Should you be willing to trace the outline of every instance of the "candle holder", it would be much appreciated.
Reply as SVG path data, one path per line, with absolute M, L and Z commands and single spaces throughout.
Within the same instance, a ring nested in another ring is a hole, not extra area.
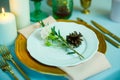
M 33 22 L 37 22 L 44 19 L 44 18 L 48 17 L 48 15 L 40 10 L 41 2 L 43 0 L 30 0 L 34 2 L 34 8 L 35 10 L 34 11 L 30 13 L 30 20 Z
M 81 11 L 85 14 L 89 14 L 90 12 L 91 11 L 87 8 L 89 8 L 91 4 L 91 0 L 80 0 L 81 4 L 82 8 L 83 6 L 83 11 Z

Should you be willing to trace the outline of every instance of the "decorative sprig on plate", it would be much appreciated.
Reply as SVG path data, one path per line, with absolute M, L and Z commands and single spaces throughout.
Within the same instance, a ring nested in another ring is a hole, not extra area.
M 44 26 L 40 33 L 42 37 L 41 38 L 45 40 L 45 45 L 48 46 L 53 46 L 54 44 L 59 45 L 62 47 L 68 48 L 68 49 L 72 50 L 72 52 L 68 52 L 68 54 L 76 54 L 81 58 L 79 59 L 83 59 L 85 57 L 79 53 L 79 52 L 74 49 L 74 47 L 69 44 L 61 35 L 60 30 L 56 31 L 55 28 L 55 26 L 51 28 L 50 27 L 51 30 L 48 29 L 50 28 L 46 26 L 45 28 Z M 44 32 L 45 32 L 45 33 L 44 34 Z

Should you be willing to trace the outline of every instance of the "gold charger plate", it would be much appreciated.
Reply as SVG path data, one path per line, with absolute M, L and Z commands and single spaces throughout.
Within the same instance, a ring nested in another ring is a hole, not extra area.
M 22 63 L 31 69 L 36 71 L 39 72 L 46 73 L 47 74 L 62 75 L 66 75 L 66 73 L 60 69 L 56 67 L 45 65 L 39 62 L 32 58 L 27 50 L 27 41 L 25 37 L 21 34 L 19 34 L 16 40 L 15 47 L 16 55 Z M 84 23 L 79 21 L 78 23 L 78 21 L 70 20 L 65 20 L 59 19 L 61 20 L 56 20 L 62 22 L 62 21 L 65 22 L 74 22 L 80 24 L 82 24 L 89 28 L 95 32 L 98 38 L 99 42 L 99 46 L 98 51 L 102 52 L 103 53 L 107 52 L 106 51 L 106 45 L 105 40 L 102 34 L 97 31 L 93 28 L 86 24 L 84 24 Z

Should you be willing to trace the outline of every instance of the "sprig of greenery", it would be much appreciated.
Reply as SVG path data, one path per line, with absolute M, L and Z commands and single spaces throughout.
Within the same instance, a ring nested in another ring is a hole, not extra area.
M 68 52 L 68 54 L 72 54 L 76 53 L 80 58 L 81 59 L 83 59 L 85 57 L 78 52 L 69 44 L 68 43 L 61 35 L 60 30 L 57 31 L 59 32 L 56 32 L 55 27 L 54 25 L 51 29 L 51 32 L 47 38 L 45 42 L 45 45 L 48 46 L 52 46 L 54 41 L 57 46 L 58 44 L 62 46 L 62 47 L 66 47 L 73 51 L 74 52 Z M 45 27 L 45 25 L 43 21 L 38 22 L 43 26 L 41 27 Z
M 46 45 L 49 46 L 53 45 L 51 44 L 52 43 L 48 41 L 50 40 L 55 41 L 61 43 L 63 44 L 61 45 L 63 45 L 73 51 L 74 52 L 70 52 L 67 54 L 71 54 L 76 53 L 80 58 L 81 59 L 85 57 L 83 56 L 78 52 L 69 44 L 67 42 L 61 35 L 60 30 L 57 31 L 59 32 L 56 32 L 55 27 L 55 26 L 51 28 L 51 32 L 46 41 Z

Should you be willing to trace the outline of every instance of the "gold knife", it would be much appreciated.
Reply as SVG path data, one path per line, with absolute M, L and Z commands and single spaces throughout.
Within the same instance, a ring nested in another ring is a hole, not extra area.
M 120 48 L 120 45 L 105 35 L 96 29 L 92 26 L 88 24 L 88 23 L 83 20 L 79 18 L 76 19 L 81 22 L 82 22 L 87 25 L 91 27 L 100 33 L 103 34 L 104 38 L 105 36 L 105 40 L 106 40 L 113 45 L 118 48 Z
M 94 26 L 95 26 L 104 33 L 115 39 L 116 41 L 120 42 L 120 38 L 111 32 L 109 31 L 105 28 L 96 22 L 92 20 L 93 21 L 91 21 Z

